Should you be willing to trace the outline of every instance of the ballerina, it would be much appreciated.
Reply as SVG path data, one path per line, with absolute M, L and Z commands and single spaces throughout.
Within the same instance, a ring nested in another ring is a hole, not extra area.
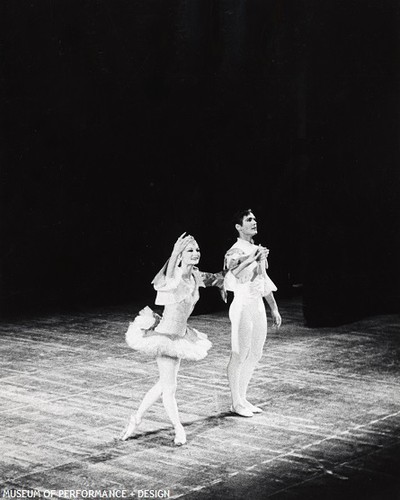
M 156 357 L 159 373 L 159 380 L 145 395 L 136 413 L 131 416 L 128 424 L 121 435 L 121 440 L 126 440 L 136 432 L 147 410 L 161 397 L 167 414 L 175 430 L 174 444 L 179 446 L 186 443 L 186 434 L 180 419 L 175 395 L 177 387 L 177 376 L 181 359 L 198 360 L 205 358 L 212 345 L 205 334 L 187 325 L 187 321 L 199 297 L 199 287 L 212 286 L 223 287 L 223 273 L 210 273 L 202 272 L 196 267 L 200 258 L 199 246 L 193 237 L 184 233 L 175 242 L 170 258 L 153 280 L 152 283 L 157 293 L 155 304 L 165 306 L 161 317 L 146 306 L 130 324 L 126 336 L 126 342 L 132 348 L 146 355 Z

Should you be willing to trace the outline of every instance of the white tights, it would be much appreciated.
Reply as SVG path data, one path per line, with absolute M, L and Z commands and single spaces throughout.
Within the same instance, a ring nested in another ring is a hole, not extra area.
M 177 376 L 180 364 L 180 359 L 162 356 L 156 358 L 159 371 L 159 380 L 145 395 L 140 405 L 136 414 L 136 418 L 139 423 L 142 420 L 143 416 L 148 409 L 162 396 L 164 407 L 169 418 L 174 427 L 180 426 L 181 424 L 175 396 L 177 385 Z
M 267 320 L 264 303 L 262 297 L 257 297 L 253 299 L 239 297 L 235 297 L 230 306 L 229 315 L 231 323 L 231 355 L 227 370 L 228 374 L 228 379 L 232 397 L 232 403 L 233 407 L 247 402 L 246 396 L 247 389 L 255 368 L 262 356 L 263 348 L 266 339 L 267 331 Z

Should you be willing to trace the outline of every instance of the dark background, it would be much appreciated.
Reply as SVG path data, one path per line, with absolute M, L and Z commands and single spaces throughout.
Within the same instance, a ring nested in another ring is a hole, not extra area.
M 340 324 L 370 314 L 399 311 L 399 96 L 399 8 L 397 0 L 300 1 L 256 0 L 159 0 L 2 0 L 1 9 L 1 285 L 1 315 L 30 313 L 38 310 L 79 308 L 127 303 L 155 297 L 149 282 L 168 256 L 175 238 L 185 230 L 196 236 L 202 250 L 201 269 L 219 271 L 225 251 L 237 238 L 230 217 L 240 207 L 251 207 L 259 220 L 259 241 L 270 248 L 271 276 L 278 286 L 277 300 L 302 292 L 305 322 L 311 326 Z M 224 307 L 216 290 L 206 290 L 196 312 L 205 312 Z

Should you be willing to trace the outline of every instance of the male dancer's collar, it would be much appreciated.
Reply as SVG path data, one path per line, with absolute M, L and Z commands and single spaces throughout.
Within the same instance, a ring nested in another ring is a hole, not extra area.
M 238 237 L 237 240 L 237 244 L 239 244 L 239 247 L 243 248 L 247 248 L 255 246 L 254 242 L 250 242 L 241 238 Z

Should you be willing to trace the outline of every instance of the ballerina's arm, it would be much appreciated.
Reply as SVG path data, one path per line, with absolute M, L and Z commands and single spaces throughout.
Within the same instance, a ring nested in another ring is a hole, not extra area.
M 175 273 L 176 268 L 181 254 L 184 249 L 188 243 L 193 237 L 190 235 L 186 235 L 186 231 L 180 235 L 175 243 L 170 257 L 167 265 L 166 274 L 166 278 L 173 278 Z

